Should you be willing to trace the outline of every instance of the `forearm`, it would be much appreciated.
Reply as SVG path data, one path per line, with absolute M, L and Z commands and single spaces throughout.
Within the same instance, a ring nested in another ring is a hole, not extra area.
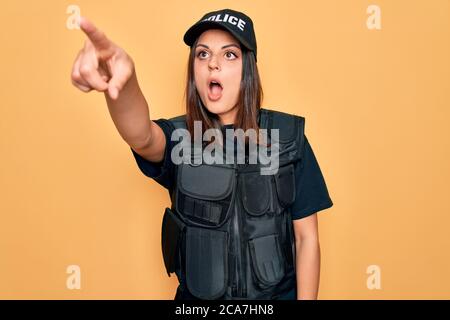
M 132 76 L 121 91 L 117 99 L 113 101 L 105 91 L 105 96 L 110 114 L 114 123 L 122 138 L 132 147 L 140 148 L 146 144 L 150 138 L 151 124 L 148 105 L 138 83 L 136 73 L 133 72 Z
M 297 299 L 300 300 L 313 300 L 317 299 L 320 276 L 320 246 L 318 240 L 315 238 L 307 238 L 296 241 L 296 266 L 297 288 Z

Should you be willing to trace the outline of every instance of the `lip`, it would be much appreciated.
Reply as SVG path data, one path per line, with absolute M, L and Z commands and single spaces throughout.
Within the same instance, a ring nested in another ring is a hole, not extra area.
M 211 82 L 214 81 L 218 83 L 219 83 L 223 90 L 223 85 L 221 81 L 218 77 L 211 77 L 208 79 L 207 86 L 209 87 Z

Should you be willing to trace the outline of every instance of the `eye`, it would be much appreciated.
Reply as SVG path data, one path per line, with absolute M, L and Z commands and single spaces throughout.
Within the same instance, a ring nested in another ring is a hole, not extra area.
M 197 54 L 197 57 L 203 58 L 206 56 L 202 56 L 203 53 L 207 53 L 208 52 L 201 50 L 203 51 L 199 51 Z
M 227 54 L 232 54 L 236 59 L 237 57 L 237 55 L 235 53 L 231 51 L 227 51 L 226 53 L 227 57 L 231 57 Z

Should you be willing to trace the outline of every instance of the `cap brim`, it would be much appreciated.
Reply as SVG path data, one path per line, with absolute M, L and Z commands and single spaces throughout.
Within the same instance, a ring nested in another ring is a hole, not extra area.
M 242 36 L 230 27 L 225 24 L 221 24 L 217 22 L 213 21 L 203 21 L 198 23 L 197 23 L 187 30 L 183 38 L 184 42 L 191 47 L 194 43 L 197 38 L 201 35 L 201 33 L 209 29 L 215 28 L 222 29 L 228 31 L 245 47 L 249 50 L 253 52 L 253 48 L 241 37 Z

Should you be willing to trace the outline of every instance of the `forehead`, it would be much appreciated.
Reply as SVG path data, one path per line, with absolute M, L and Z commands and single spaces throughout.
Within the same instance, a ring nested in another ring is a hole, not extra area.
M 205 44 L 209 46 L 221 45 L 228 44 L 236 44 L 240 48 L 240 44 L 238 40 L 229 32 L 225 30 L 219 29 L 208 29 L 201 34 L 198 39 L 198 44 Z

